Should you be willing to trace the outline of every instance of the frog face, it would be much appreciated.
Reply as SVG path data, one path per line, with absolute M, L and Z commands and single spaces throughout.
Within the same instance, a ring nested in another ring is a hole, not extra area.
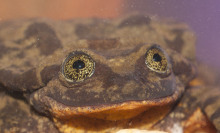
M 184 90 L 184 88 L 194 75 L 194 70 L 192 66 L 185 57 L 189 58 L 193 57 L 191 44 L 194 43 L 194 37 L 184 24 L 174 23 L 168 22 L 164 23 L 153 21 L 148 18 L 139 16 L 138 21 L 132 21 L 136 18 L 111 21 L 93 20 L 86 22 L 68 21 L 61 26 L 59 22 L 51 22 L 47 20 L 33 20 L 16 22 L 10 25 L 5 25 L 0 35 L 0 44 L 1 49 L 0 58 L 0 84 L 11 91 L 19 91 L 23 93 L 25 97 L 36 110 L 43 113 L 50 114 L 61 119 L 73 116 L 82 115 L 108 120 L 118 120 L 131 118 L 152 107 L 163 105 L 170 105 L 176 101 L 181 95 Z M 16 33 L 10 30 L 11 28 L 16 29 Z M 129 112 L 124 115 L 125 110 Z
M 165 104 L 169 105 L 177 100 L 182 95 L 186 83 L 192 78 L 193 68 L 189 62 L 176 52 L 154 44 L 140 44 L 135 46 L 124 49 L 112 48 L 113 49 L 108 48 L 104 51 L 97 51 L 95 49 L 77 49 L 69 53 L 64 56 L 62 62 L 47 67 L 42 70 L 41 75 L 45 80 L 51 78 L 47 85 L 31 94 L 30 99 L 31 103 L 38 111 L 49 112 L 59 118 L 66 118 L 71 116 L 80 115 L 92 116 L 98 118 L 112 120 L 125 119 L 133 117 L 138 114 L 151 107 Z M 135 110 L 138 108 L 145 108 L 125 116 L 119 117 L 121 110 Z M 116 110 L 113 114 L 111 110 Z M 100 113 L 104 115 L 94 115 Z M 51 73 L 48 76 L 47 73 Z M 50 76 L 52 74 L 52 79 Z

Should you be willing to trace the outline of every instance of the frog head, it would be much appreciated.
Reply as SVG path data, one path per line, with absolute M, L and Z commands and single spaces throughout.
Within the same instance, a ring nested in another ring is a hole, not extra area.
M 159 22 L 152 20 L 144 16 L 137 16 L 121 20 L 105 21 L 96 19 L 86 22 L 68 21 L 60 27 L 60 23 L 51 23 L 46 20 L 38 20 L 38 22 L 30 20 L 25 23 L 17 22 L 14 26 L 18 34 L 13 34 L 7 29 L 0 42 L 2 52 L 7 52 L 8 55 L 2 55 L 0 62 L 2 64 L 0 68 L 0 84 L 9 90 L 22 92 L 31 105 L 39 112 L 61 119 L 68 119 L 80 115 L 88 117 L 113 121 L 132 118 L 149 109 L 164 106 L 170 109 L 175 102 L 179 99 L 188 83 L 193 77 L 195 73 L 194 67 L 189 60 L 193 58 L 192 45 L 194 42 L 194 37 L 185 24 L 170 22 Z

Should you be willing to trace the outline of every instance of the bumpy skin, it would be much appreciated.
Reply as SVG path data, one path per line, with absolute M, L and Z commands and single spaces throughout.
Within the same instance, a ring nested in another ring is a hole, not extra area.
M 154 20 L 144 16 L 135 15 L 126 18 L 113 20 L 85 19 L 86 20 L 56 21 L 36 19 L 4 22 L 0 23 L 0 84 L 2 89 L 1 96 L 3 103 L 0 107 L 1 113 L 0 118 L 0 128 L 2 132 L 12 131 L 17 132 L 44 132 L 48 131 L 55 132 L 114 132 L 124 128 L 154 129 L 169 131 L 174 126 L 177 119 L 181 128 L 190 127 L 184 121 L 190 117 L 192 113 L 187 114 L 188 106 L 180 107 L 176 104 L 184 93 L 185 88 L 195 75 L 195 68 L 190 62 L 195 58 L 195 39 L 194 35 L 186 25 L 169 20 Z M 93 75 L 83 81 L 71 83 L 65 80 L 61 70 L 63 60 L 73 51 L 80 51 L 89 55 L 95 62 L 95 70 Z M 168 65 L 168 70 L 164 73 L 157 72 L 147 67 L 145 61 L 147 49 L 157 46 L 166 57 Z M 182 101 L 185 103 L 190 96 L 196 98 L 195 106 L 191 107 L 188 112 L 194 112 L 196 108 L 206 109 L 205 112 L 218 130 L 219 128 L 219 122 L 214 116 L 219 116 L 219 105 L 210 109 L 202 108 L 198 93 L 191 93 L 189 88 Z M 177 117 L 172 117 L 172 111 L 177 112 L 176 110 L 180 110 L 186 114 L 184 120 Z M 201 94 L 208 89 L 197 90 Z M 218 88 L 213 90 L 219 93 Z M 212 97 L 211 93 L 207 98 L 208 99 Z M 216 94 L 216 100 L 220 98 Z
M 172 112 L 168 114 L 165 118 L 155 125 L 154 126 L 163 130 L 166 129 L 169 131 L 173 130 L 168 126 L 173 124 L 174 125 L 178 127 L 183 125 L 183 131 L 187 133 L 196 132 L 200 132 L 215 133 L 220 131 L 219 105 L 220 101 L 219 97 L 220 93 L 219 82 L 220 77 L 218 76 L 220 75 L 219 71 L 213 68 L 211 71 L 211 67 L 207 65 L 200 63 L 199 62 L 197 69 L 198 74 L 197 75 L 196 79 L 194 79 L 186 89 L 186 90 L 182 98 L 181 98 L 179 103 L 173 108 Z
M 1 103 L 0 107 L 1 109 L 0 120 L 1 118 L 1 125 L 0 132 L 5 133 L 3 132 L 10 133 L 14 132 L 17 133 L 24 133 L 28 132 L 32 133 L 39 132 L 51 132 L 58 133 L 58 131 L 52 122 L 47 117 L 39 115 L 39 114 L 32 109 L 31 108 L 29 105 L 20 99 L 17 99 L 18 97 L 15 98 L 9 94 L 4 94 L 6 93 L 1 91 L 0 95 Z

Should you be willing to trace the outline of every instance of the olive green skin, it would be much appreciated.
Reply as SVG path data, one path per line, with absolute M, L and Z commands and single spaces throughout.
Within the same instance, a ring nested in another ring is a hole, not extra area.
M 55 107 L 60 110 L 71 109 L 79 107 L 86 107 L 91 112 L 99 107 L 117 105 L 131 101 L 143 101 L 152 102 L 163 101 L 168 97 L 177 96 L 169 102 L 176 103 L 184 93 L 185 88 L 195 75 L 195 67 L 191 63 L 195 57 L 195 37 L 191 30 L 183 23 L 179 23 L 169 20 L 154 21 L 149 17 L 135 15 L 124 18 L 112 20 L 92 19 L 83 20 L 57 21 L 42 19 L 20 20 L 5 22 L 0 23 L 0 74 L 1 98 L 4 103 L 0 108 L 1 112 L 0 119 L 0 126 L 1 132 L 13 131 L 16 132 L 44 132 L 48 131 L 55 132 L 59 132 L 52 119 L 57 117 L 53 111 Z M 63 62 L 69 54 L 76 51 L 84 52 L 91 57 L 95 63 L 94 73 L 90 76 L 79 82 L 70 82 L 66 80 L 62 70 Z M 146 58 L 146 52 L 151 48 L 157 46 L 164 54 L 168 63 L 168 70 L 165 72 L 157 72 L 148 68 L 145 62 Z M 214 108 L 214 114 L 218 116 L 219 112 L 218 108 Z M 201 100 L 197 100 L 195 105 L 200 105 Z M 219 123 L 215 121 L 216 128 L 219 129 Z M 162 125 L 161 130 L 167 130 Z M 188 96 L 198 98 L 192 94 Z M 35 125 L 40 125 L 35 128 L 31 128 Z M 28 122 L 25 118 L 31 119 Z M 198 106 L 193 106 L 192 110 Z

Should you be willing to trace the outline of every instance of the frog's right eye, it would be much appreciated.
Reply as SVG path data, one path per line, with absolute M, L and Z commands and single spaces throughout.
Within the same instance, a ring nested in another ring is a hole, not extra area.
M 88 55 L 86 53 L 79 51 L 74 52 L 70 53 L 64 61 L 62 65 L 62 73 L 66 80 L 70 82 L 77 82 L 82 81 L 92 76 L 95 70 L 95 63 L 93 59 Z
M 161 73 L 165 73 L 167 71 L 168 67 L 168 61 L 167 57 L 168 58 L 165 53 L 159 46 L 155 45 L 153 46 L 147 50 L 146 55 L 145 62 L 148 68 L 154 71 Z

